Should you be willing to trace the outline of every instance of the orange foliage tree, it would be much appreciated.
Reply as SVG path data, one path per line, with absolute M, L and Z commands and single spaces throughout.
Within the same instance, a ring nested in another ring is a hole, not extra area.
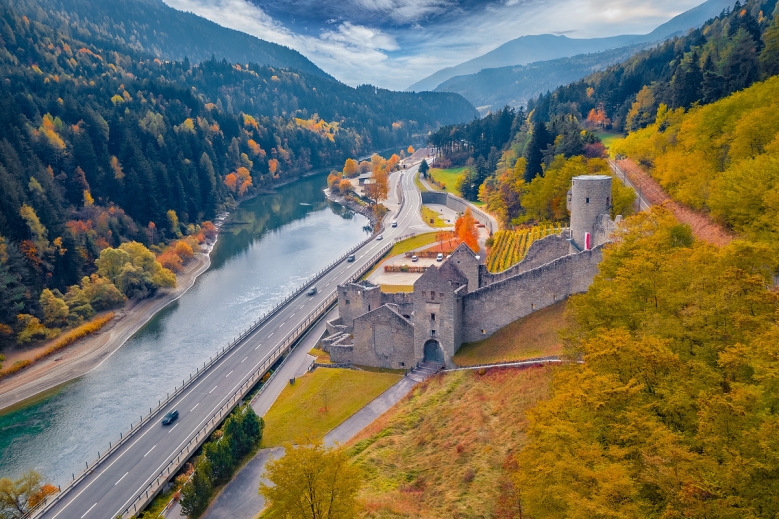
M 252 185 L 252 179 L 249 170 L 244 167 L 240 167 L 234 172 L 229 174 L 225 177 L 224 182 L 232 191 L 242 197 Z
M 455 221 L 455 234 L 460 242 L 465 243 L 472 251 L 477 252 L 479 251 L 478 238 L 478 233 L 477 224 L 470 208 Z
M 352 177 L 356 175 L 359 170 L 359 166 L 356 160 L 350 158 L 345 161 L 345 164 L 343 170 L 343 175 L 346 177 Z

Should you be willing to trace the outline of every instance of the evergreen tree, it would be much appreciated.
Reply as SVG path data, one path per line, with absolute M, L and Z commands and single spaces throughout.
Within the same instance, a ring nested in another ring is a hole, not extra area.
M 678 67 L 671 84 L 672 90 L 673 107 L 679 107 L 688 108 L 694 103 L 698 101 L 701 97 L 702 86 L 704 77 L 700 67 L 698 53 L 693 51 L 690 57 L 682 61 Z
M 711 103 L 721 98 L 724 90 L 724 79 L 721 74 L 719 74 L 715 67 L 714 62 L 710 54 L 708 55 L 704 62 L 702 73 L 703 77 L 701 91 L 702 98 L 705 103 Z
M 525 182 L 531 182 L 534 177 L 543 175 L 543 170 L 542 166 L 544 159 L 544 154 L 550 143 L 550 136 L 547 130 L 545 123 L 541 122 L 537 122 L 534 126 L 529 143 L 528 143 L 525 156 L 527 163 L 524 175 Z

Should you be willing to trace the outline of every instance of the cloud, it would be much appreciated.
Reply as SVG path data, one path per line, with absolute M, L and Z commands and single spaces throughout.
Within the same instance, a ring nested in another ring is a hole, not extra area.
M 197 14 L 220 24 L 297 50 L 333 76 L 350 85 L 369 83 L 382 87 L 400 90 L 444 67 L 453 66 L 486 53 L 508 41 L 524 35 L 545 33 L 564 34 L 576 38 L 600 37 L 621 34 L 644 34 L 676 15 L 698 4 L 700 0 L 349 0 L 339 7 L 339 20 L 329 16 L 321 18 L 317 27 L 305 34 L 295 33 L 249 0 L 163 0 L 170 6 Z M 291 0 L 274 0 L 274 13 L 282 12 L 286 4 L 299 6 L 299 2 Z

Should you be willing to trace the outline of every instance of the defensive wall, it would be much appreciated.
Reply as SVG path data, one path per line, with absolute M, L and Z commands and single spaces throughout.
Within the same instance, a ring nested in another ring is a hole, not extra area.
M 474 342 L 488 337 L 501 328 L 535 311 L 549 306 L 574 294 L 586 291 L 598 272 L 598 266 L 602 258 L 602 245 L 593 249 L 574 254 L 569 254 L 546 264 L 494 283 L 467 294 L 463 299 L 463 310 L 462 343 Z

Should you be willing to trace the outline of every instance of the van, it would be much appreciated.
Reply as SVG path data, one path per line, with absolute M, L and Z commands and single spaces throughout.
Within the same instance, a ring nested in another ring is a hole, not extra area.
M 436 261 L 439 262 L 443 261 L 444 257 L 445 256 L 441 253 L 438 253 L 436 257 Z
M 392 221 L 391 226 L 391 227 L 396 228 L 398 224 L 397 225 L 397 221 Z

